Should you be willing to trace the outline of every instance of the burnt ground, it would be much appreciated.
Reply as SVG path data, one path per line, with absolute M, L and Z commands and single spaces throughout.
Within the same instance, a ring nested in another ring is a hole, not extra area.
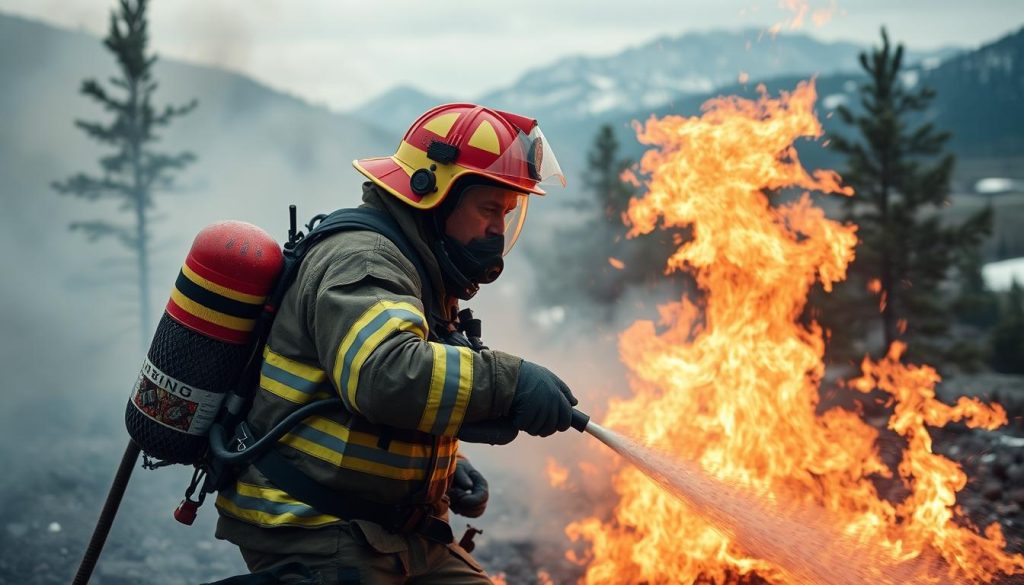
M 6 438 L 0 445 L 0 491 L 4 513 L 0 525 L 0 584 L 38 585 L 65 584 L 71 580 L 100 509 L 127 438 L 121 429 L 98 419 L 81 428 L 42 429 L 37 433 Z M 170 517 L 189 479 L 189 468 L 179 467 L 150 472 L 137 469 L 92 582 L 97 585 L 123 585 L 143 583 L 194 584 L 244 572 L 244 566 L 235 547 L 212 538 L 216 514 L 210 501 L 201 510 L 195 526 L 185 528 Z M 978 431 L 957 424 L 933 432 L 936 450 L 961 463 L 970 480 L 957 499 L 967 520 L 980 527 L 996 521 L 1002 526 L 1011 551 L 1024 554 L 1024 378 L 987 375 L 960 378 L 942 385 L 938 394 L 947 401 L 962 393 L 977 394 L 1004 404 L 1012 419 L 1007 427 L 994 432 Z M 492 573 L 504 573 L 509 584 L 539 584 L 538 570 L 547 571 L 553 583 L 573 583 L 582 570 L 565 559 L 566 540 L 553 527 L 540 539 L 528 526 L 532 502 L 516 488 L 516 477 L 512 471 L 508 477 L 490 477 L 494 495 L 487 515 L 492 525 L 519 525 L 516 531 L 491 530 L 480 537 L 475 555 Z M 584 497 L 570 498 L 554 507 L 567 518 L 581 518 L 590 505 Z M 1022 578 L 1005 578 L 1000 583 L 1024 583 Z M 466 524 L 459 519 L 454 524 L 458 536 Z M 757 579 L 745 579 L 746 584 L 762 582 Z

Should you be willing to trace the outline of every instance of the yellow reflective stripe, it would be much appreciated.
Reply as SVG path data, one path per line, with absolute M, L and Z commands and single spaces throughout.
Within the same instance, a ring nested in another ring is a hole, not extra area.
M 458 392 L 449 423 L 445 431 L 445 435 L 454 437 L 461 425 L 467 409 L 472 391 L 473 383 L 473 353 L 470 349 L 462 347 L 457 348 L 460 354 L 460 375 Z
M 425 471 L 421 469 L 401 469 L 388 466 L 362 459 L 346 456 L 339 466 L 348 469 L 363 472 L 390 479 L 409 481 L 418 481 L 423 479 L 425 475 Z
M 303 405 L 311 402 L 335 397 L 335 395 L 325 390 L 319 390 L 313 394 L 302 393 L 291 388 L 274 380 L 266 379 L 261 375 L 260 386 L 261 388 L 279 397 L 299 405 Z
M 245 303 L 262 305 L 265 299 L 265 296 L 258 296 L 245 293 L 220 285 L 202 277 L 189 268 L 187 264 L 183 264 L 182 271 L 189 280 L 206 289 L 231 299 Z
M 232 330 L 248 332 L 252 330 L 254 326 L 254 320 L 235 317 L 219 312 L 204 306 L 190 299 L 184 295 L 176 288 L 172 288 L 171 297 L 175 304 L 176 304 L 188 313 L 204 321 L 210 322 Z
M 358 381 L 362 366 L 372 352 L 386 338 L 401 328 L 405 324 L 409 322 L 396 318 L 390 318 L 384 326 L 379 329 L 368 338 L 359 349 L 353 360 L 346 383 L 346 387 L 350 402 L 354 405 L 356 404 L 356 394 L 358 387 Z
M 445 480 L 454 471 L 457 460 L 458 442 L 456 439 L 450 439 L 442 436 L 438 449 L 438 461 L 448 457 L 448 464 L 444 466 L 439 466 L 434 469 L 431 481 Z
M 419 480 L 424 477 L 425 471 L 421 469 L 407 469 L 390 466 L 343 454 L 296 435 L 289 433 L 282 438 L 281 442 L 293 448 L 331 464 L 337 467 L 367 473 L 383 478 L 402 480 Z
M 339 521 L 339 518 L 324 514 L 318 514 L 310 507 L 292 498 L 284 492 L 271 488 L 266 488 L 242 482 L 237 482 L 234 490 L 224 490 L 217 496 L 216 505 L 233 516 L 262 525 L 284 525 L 319 526 Z
M 274 502 L 292 504 L 300 504 L 302 503 L 291 497 L 288 493 L 278 489 L 267 486 L 262 486 L 238 480 L 236 483 L 235 490 L 240 495 L 259 498 Z
M 261 374 L 259 384 L 261 388 L 281 398 L 297 404 L 305 404 L 311 401 L 314 396 L 294 389 L 278 381 L 268 378 L 265 374 Z
M 345 442 L 374 448 L 378 448 L 379 436 L 364 432 L 354 431 L 339 423 L 323 416 L 315 415 L 305 420 L 303 424 L 329 434 Z M 415 458 L 430 458 L 431 445 L 426 444 L 418 444 L 393 440 L 389 444 L 388 452 Z
M 383 340 L 397 331 L 413 331 L 423 340 L 427 336 L 426 321 L 421 311 L 409 303 L 382 300 L 370 307 L 349 330 L 338 349 L 332 375 L 342 396 L 347 399 L 348 406 L 357 412 L 356 395 L 359 374 L 363 364 L 372 352 Z M 402 311 L 410 313 L 419 319 L 418 323 L 398 316 L 392 317 L 381 325 L 373 322 L 388 310 Z
M 322 416 L 312 416 L 282 438 L 280 442 L 338 467 L 355 470 L 393 479 L 423 479 L 431 453 L 431 445 L 416 444 L 392 440 L 388 450 L 381 449 L 378 445 L 379 437 L 370 433 L 356 432 L 337 422 Z M 308 429 L 323 433 L 325 437 L 312 434 Z M 394 463 L 386 463 L 389 458 Z M 374 462 L 373 458 L 381 459 Z M 359 456 L 356 452 L 364 454 Z
M 273 351 L 269 346 L 265 346 L 264 355 L 264 361 L 288 372 L 312 382 L 320 382 L 326 380 L 326 373 L 317 366 L 305 364 L 288 358 Z
M 421 431 L 431 433 L 435 422 L 442 398 L 446 373 L 446 364 L 447 358 L 445 346 L 435 343 L 429 343 L 433 353 L 433 364 L 428 394 L 424 410 L 417 428 Z
M 263 353 L 264 361 L 261 372 L 259 385 L 263 389 L 281 398 L 300 405 L 321 397 L 331 397 L 324 390 L 316 390 L 316 386 L 325 382 L 327 377 L 325 372 L 314 366 L 302 363 L 285 357 L 275 352 L 266 346 Z

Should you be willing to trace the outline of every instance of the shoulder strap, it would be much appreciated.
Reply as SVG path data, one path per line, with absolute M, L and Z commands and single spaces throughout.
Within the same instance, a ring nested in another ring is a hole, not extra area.
M 278 307 L 285 294 L 297 276 L 299 266 L 304 257 L 313 246 L 329 236 L 341 231 L 366 230 L 378 233 L 389 239 L 414 266 L 419 276 L 422 288 L 424 309 L 429 314 L 434 308 L 437 301 L 434 295 L 432 282 L 420 256 L 392 217 L 383 211 L 370 208 L 338 209 L 324 218 L 304 237 L 291 248 L 286 247 L 284 252 L 285 262 L 281 276 L 267 302 L 274 307 Z

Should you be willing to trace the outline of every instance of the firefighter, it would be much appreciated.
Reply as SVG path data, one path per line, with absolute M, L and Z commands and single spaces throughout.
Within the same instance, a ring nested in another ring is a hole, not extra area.
M 564 382 L 544 367 L 484 346 L 460 332 L 459 301 L 471 299 L 481 285 L 495 281 L 524 224 L 529 195 L 544 195 L 541 183 L 553 179 L 565 185 L 559 165 L 535 119 L 470 104 L 448 104 L 431 109 L 413 123 L 393 156 L 355 160 L 353 166 L 370 180 L 363 185 L 363 206 L 386 211 L 414 247 L 417 258 L 406 258 L 389 238 L 367 230 L 335 233 L 311 249 L 283 301 L 266 346 L 258 391 L 246 423 L 258 437 L 298 407 L 324 397 L 340 396 L 345 409 L 307 418 L 283 437 L 265 458 L 280 464 L 253 464 L 217 496 L 217 537 L 237 544 L 249 569 L 270 581 L 294 569 L 295 582 L 338 584 L 479 584 L 492 583 L 477 562 L 455 542 L 447 519 L 449 510 L 472 518 L 483 513 L 487 500 L 487 482 L 459 452 L 459 437 L 484 441 L 507 429 L 540 437 L 568 429 L 575 399 Z M 422 283 L 416 262 L 429 277 Z

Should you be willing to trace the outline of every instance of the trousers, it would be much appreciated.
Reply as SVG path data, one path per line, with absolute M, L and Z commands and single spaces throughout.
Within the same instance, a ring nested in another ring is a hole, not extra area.
M 282 577 L 280 582 L 308 585 L 494 585 L 486 573 L 470 554 L 455 543 L 445 545 L 430 541 L 418 535 L 397 535 L 372 522 L 354 521 L 315 529 L 290 531 L 280 546 L 262 545 L 257 548 L 238 545 L 246 566 L 254 573 L 263 573 L 297 563 L 309 570 L 293 578 Z

